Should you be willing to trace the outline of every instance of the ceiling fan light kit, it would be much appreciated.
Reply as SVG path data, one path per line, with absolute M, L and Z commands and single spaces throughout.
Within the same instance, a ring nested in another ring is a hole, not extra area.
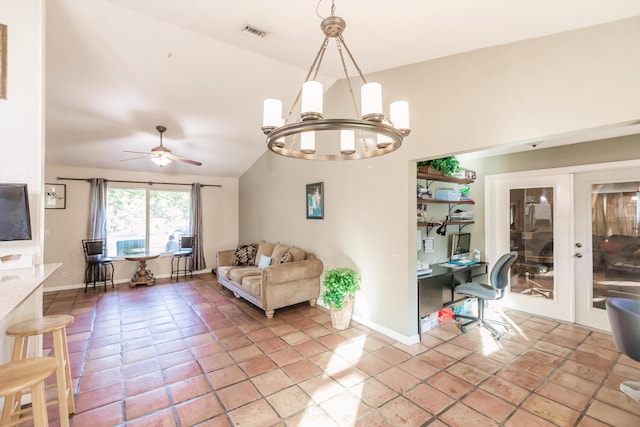
M 187 159 L 183 157 L 173 154 L 170 149 L 169 149 L 163 145 L 163 134 L 166 130 L 166 127 L 159 125 L 155 128 L 160 134 L 160 145 L 153 148 L 150 152 L 149 157 L 153 163 L 161 167 L 167 165 L 173 161 L 179 161 L 201 167 L 202 163 L 197 161 Z M 125 150 L 125 152 L 141 154 L 148 154 L 143 152 Z M 132 158 L 127 160 L 133 160 Z
M 409 136 L 409 109 L 407 101 L 398 101 L 391 104 L 389 119 L 384 115 L 382 107 L 382 86 L 375 82 L 367 82 L 344 40 L 342 33 L 347 25 L 343 18 L 335 16 L 335 5 L 332 0 L 331 15 L 321 21 L 321 27 L 325 38 L 289 111 L 286 120 L 282 117 L 282 104 L 280 100 L 271 98 L 264 101 L 263 130 L 269 150 L 277 154 L 298 159 L 317 160 L 351 160 L 375 157 L 390 153 L 400 148 L 404 137 Z M 330 39 L 334 39 L 345 76 L 356 117 L 352 118 L 324 118 L 323 109 L 323 86 L 316 79 Z M 350 78 L 347 71 L 344 50 L 363 82 L 361 90 L 361 109 L 359 113 L 353 92 Z M 293 112 L 300 101 L 300 120 L 292 121 Z M 323 134 L 329 131 L 339 135 L 339 145 L 336 140 Z M 316 132 L 321 135 L 319 139 L 320 144 L 316 144 Z

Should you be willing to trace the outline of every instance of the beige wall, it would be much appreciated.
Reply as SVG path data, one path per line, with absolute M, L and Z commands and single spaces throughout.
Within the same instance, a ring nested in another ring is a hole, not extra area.
M 85 181 L 57 181 L 56 177 L 75 178 L 103 178 L 120 180 L 151 181 L 184 183 L 219 184 L 223 187 L 202 187 L 201 192 L 203 203 L 203 238 L 205 258 L 208 271 L 215 266 L 215 254 L 217 250 L 235 247 L 238 240 L 238 179 L 180 175 L 155 174 L 107 170 L 76 168 L 46 164 L 46 182 L 66 184 L 67 202 L 66 209 L 48 209 L 44 211 L 45 223 L 44 258 L 46 263 L 61 262 L 63 266 L 57 270 L 47 282 L 46 289 L 76 287 L 83 284 L 85 266 L 81 240 L 87 238 L 90 184 Z M 114 262 L 116 282 L 127 282 L 136 270 L 135 263 L 117 258 Z M 162 256 L 157 259 L 149 261 L 148 266 L 157 277 L 168 277 L 170 273 L 170 256 Z M 153 188 L 189 189 L 184 186 L 154 185 Z M 121 186 L 127 185 L 139 188 L 148 188 L 148 185 L 112 183 Z
M 412 132 L 400 150 L 383 158 L 350 162 L 322 162 L 285 159 L 266 152 L 240 180 L 240 242 L 249 242 L 264 238 L 298 245 L 316 253 L 328 268 L 345 265 L 357 269 L 362 275 L 362 290 L 357 294 L 355 312 L 359 319 L 408 342 L 417 339 L 417 289 L 415 272 L 416 250 L 415 160 L 482 149 L 508 143 L 521 143 L 544 137 L 638 119 L 640 115 L 640 88 L 635 70 L 640 69 L 640 17 L 618 22 L 459 55 L 379 73 L 369 77 L 370 81 L 381 81 L 386 102 L 404 98 L 410 102 Z M 304 212 L 304 185 L 316 181 L 325 182 L 325 220 L 306 220 Z M 352 114 L 343 82 L 339 82 L 325 94 L 326 115 Z

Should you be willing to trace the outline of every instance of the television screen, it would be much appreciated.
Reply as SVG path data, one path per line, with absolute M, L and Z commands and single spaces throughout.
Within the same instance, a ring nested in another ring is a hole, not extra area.
M 32 239 L 28 198 L 27 184 L 0 184 L 0 241 L 27 240 Z
M 454 259 L 460 258 L 470 252 L 470 245 L 471 233 L 461 233 L 459 234 L 453 234 L 451 244 L 451 258 Z

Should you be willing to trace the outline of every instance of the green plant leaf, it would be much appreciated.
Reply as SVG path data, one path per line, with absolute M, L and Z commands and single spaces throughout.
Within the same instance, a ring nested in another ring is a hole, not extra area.
M 338 311 L 342 309 L 343 307 L 345 296 L 349 295 L 354 296 L 356 292 L 360 289 L 359 283 L 360 279 L 357 273 L 352 269 L 345 267 L 344 267 L 327 270 L 324 277 L 323 284 L 326 290 L 323 294 L 323 301 L 327 306 L 332 306 Z

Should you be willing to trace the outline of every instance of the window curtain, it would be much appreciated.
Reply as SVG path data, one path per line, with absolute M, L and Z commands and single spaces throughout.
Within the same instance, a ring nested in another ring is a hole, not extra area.
M 192 235 L 196 238 L 193 247 L 193 270 L 197 271 L 206 269 L 206 263 L 203 250 L 202 227 L 202 213 L 201 190 L 201 185 L 198 183 L 193 183 L 190 194 L 191 208 L 190 228 Z
M 90 212 L 88 230 L 88 235 L 90 239 L 107 238 L 107 228 L 106 224 L 107 212 L 107 181 L 102 178 L 92 178 L 90 181 Z

